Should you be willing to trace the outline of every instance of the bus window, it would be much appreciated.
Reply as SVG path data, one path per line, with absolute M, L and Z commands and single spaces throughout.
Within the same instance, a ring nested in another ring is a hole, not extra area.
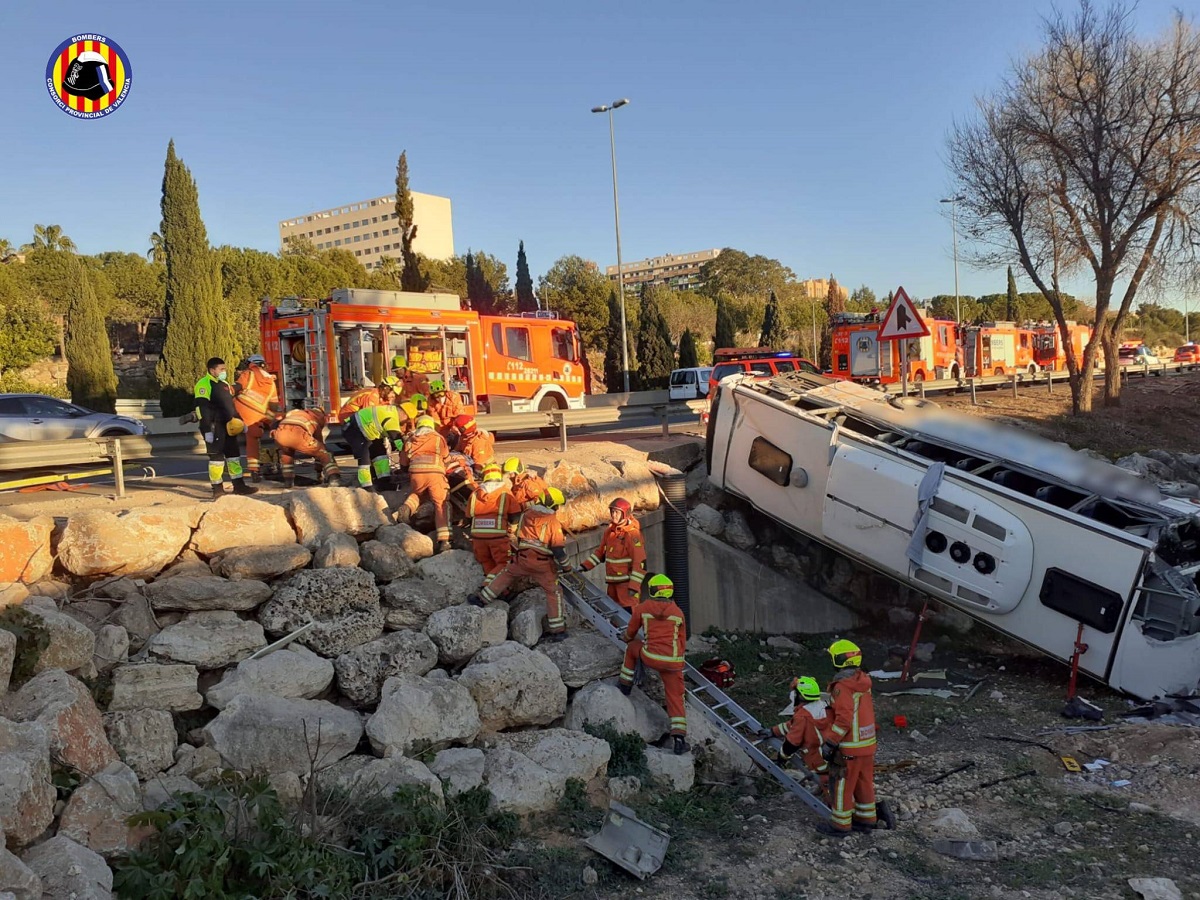
M 567 329 L 553 328 L 551 332 L 551 338 L 552 354 L 555 358 L 573 362 L 577 359 L 574 346 L 573 333 Z
M 502 327 L 500 323 L 493 323 L 491 327 L 491 341 L 497 353 L 503 354 Z
M 507 348 L 507 356 L 526 361 L 532 361 L 529 333 L 528 328 L 520 327 L 508 327 L 504 329 Z

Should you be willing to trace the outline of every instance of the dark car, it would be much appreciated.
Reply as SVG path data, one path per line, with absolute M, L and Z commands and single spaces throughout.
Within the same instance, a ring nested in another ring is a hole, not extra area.
M 146 427 L 137 419 L 106 413 L 96 412 L 60 399 L 38 394 L 0 394 L 0 442 L 25 441 L 48 441 L 69 439 L 141 435 L 146 433 Z

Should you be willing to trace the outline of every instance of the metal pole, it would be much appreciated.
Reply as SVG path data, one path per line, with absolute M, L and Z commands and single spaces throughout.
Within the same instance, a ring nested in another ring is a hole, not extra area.
M 1016 399 L 1018 398 L 1018 376 L 1016 372 L 1012 372 L 1012 390 L 1013 398 Z
M 120 438 L 113 438 L 111 446 L 111 456 L 113 467 L 115 485 L 117 492 L 117 498 L 125 498 L 125 488 L 123 468 L 123 458 Z
M 811 311 L 812 313 L 812 349 L 813 357 L 812 362 L 819 367 L 820 366 L 819 353 L 819 349 L 817 337 L 817 326 L 816 315 L 817 301 L 813 297 Z
M 907 340 L 900 338 L 901 356 L 901 374 L 902 396 L 908 397 L 908 351 Z
M 956 219 L 957 195 L 952 202 L 952 241 L 953 247 L 954 269 L 955 302 L 956 306 L 956 319 L 959 324 L 962 320 L 961 315 L 959 291 L 958 261 L 957 256 L 957 236 Z
M 617 169 L 615 157 L 615 138 L 613 120 L 613 109 L 609 108 L 608 113 L 610 128 L 610 146 L 613 181 L 615 232 L 616 240 L 618 285 L 621 315 L 621 330 L 623 385 L 625 394 L 630 392 L 630 379 L 625 299 L 623 284 L 623 278 L 621 244 L 619 220 L 619 211 Z

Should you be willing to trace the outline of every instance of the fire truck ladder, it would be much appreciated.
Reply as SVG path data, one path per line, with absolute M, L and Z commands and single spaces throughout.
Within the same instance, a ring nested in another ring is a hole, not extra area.
M 786 789 L 810 807 L 813 812 L 827 819 L 831 814 L 830 808 L 793 775 L 799 774 L 781 767 L 763 749 L 779 748 L 782 742 L 776 738 L 760 738 L 755 734 L 764 727 L 751 714 L 713 684 L 691 665 L 684 663 L 685 689 L 693 709 L 698 709 L 715 726 L 737 743 L 753 762 L 772 776 Z M 560 574 L 559 582 L 564 598 L 601 633 L 623 649 L 624 645 L 621 636 L 628 621 L 628 612 L 576 572 Z
M 325 340 L 324 315 L 319 312 L 313 312 L 311 319 L 311 325 L 307 323 L 304 332 L 307 388 L 307 395 L 310 401 L 321 407 L 327 414 L 332 412 L 329 394 L 327 390 L 329 383 L 329 371 Z

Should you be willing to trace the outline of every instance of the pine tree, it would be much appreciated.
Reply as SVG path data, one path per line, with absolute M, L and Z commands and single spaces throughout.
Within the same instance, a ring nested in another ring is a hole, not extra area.
M 1007 270 L 1007 289 L 1005 317 L 1006 321 L 1016 321 L 1018 314 L 1018 293 L 1012 268 L 1010 265 Z
M 732 315 L 727 303 L 723 295 L 718 295 L 716 309 L 716 324 L 714 340 L 715 349 L 733 348 L 737 346 L 736 331 Z
M 620 393 L 624 391 L 621 327 L 621 307 L 616 291 L 611 290 L 608 304 L 608 324 L 604 332 L 605 347 L 604 364 L 604 379 L 608 393 Z M 628 339 L 628 344 L 632 347 L 634 342 Z
M 642 293 L 640 318 L 637 338 L 638 390 L 666 389 L 675 359 L 668 326 L 652 291 L 644 289 Z
M 520 241 L 516 267 L 516 283 L 515 288 L 518 313 L 537 311 L 538 307 L 523 241 Z
M 695 339 L 690 329 L 685 329 L 680 339 L 679 352 L 679 368 L 694 368 L 699 366 L 698 354 Z
M 401 291 L 425 292 L 429 285 L 429 280 L 421 271 L 419 255 L 412 248 L 417 235 L 417 226 L 414 221 L 414 204 L 409 185 L 409 177 L 406 150 L 398 158 L 395 183 L 396 191 L 396 209 L 398 225 L 401 230 L 401 253 L 403 269 L 401 275 Z
M 77 282 L 68 306 L 65 349 L 68 366 L 67 384 L 73 403 L 100 412 L 114 413 L 117 393 L 117 382 L 106 331 L 104 313 L 86 269 L 82 263 L 76 263 Z
M 165 308 L 165 340 L 156 370 L 164 416 L 177 416 L 193 408 L 193 388 L 197 379 L 204 374 L 206 361 L 215 356 L 223 358 L 232 366 L 240 355 L 233 334 L 232 318 L 223 295 L 219 259 L 209 246 L 205 227 L 201 218 L 196 184 L 189 170 L 176 155 L 172 140 L 167 151 L 162 189 L 160 234 L 166 263 Z
M 776 293 L 772 290 L 764 313 L 764 317 L 759 340 L 759 347 L 781 349 L 786 341 L 786 335 Z

